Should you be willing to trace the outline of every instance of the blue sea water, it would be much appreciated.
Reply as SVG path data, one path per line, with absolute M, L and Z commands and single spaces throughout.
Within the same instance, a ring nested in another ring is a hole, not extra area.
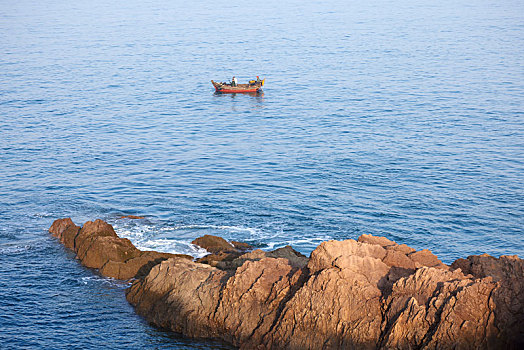
M 54 218 L 71 217 L 78 224 L 97 218 L 105 219 L 140 248 L 203 255 L 189 242 L 206 233 L 249 242 L 267 250 L 289 244 L 307 255 L 323 240 L 356 238 L 363 233 L 382 235 L 418 249 L 429 248 L 446 263 L 473 254 L 524 254 L 524 3 L 520 1 L 410 1 L 282 1 L 245 2 L 128 0 L 124 1 L 0 0 L 0 348 L 146 348 L 205 349 L 228 348 L 225 344 L 187 339 L 152 327 L 136 315 L 123 296 L 126 283 L 100 277 L 95 271 L 81 267 L 72 254 L 46 233 Z M 214 95 L 210 80 L 228 81 L 234 74 L 242 82 L 259 75 L 267 80 L 263 95 Z M 125 214 L 146 215 L 146 220 L 119 219 Z

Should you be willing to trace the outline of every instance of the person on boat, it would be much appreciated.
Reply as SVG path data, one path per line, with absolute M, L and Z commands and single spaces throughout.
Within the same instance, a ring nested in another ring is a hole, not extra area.
M 236 87 L 237 85 L 237 80 L 235 76 L 233 76 L 231 85 L 232 87 Z
M 261 83 L 261 81 L 259 77 L 260 76 L 255 77 L 257 78 L 256 81 L 257 84 Z

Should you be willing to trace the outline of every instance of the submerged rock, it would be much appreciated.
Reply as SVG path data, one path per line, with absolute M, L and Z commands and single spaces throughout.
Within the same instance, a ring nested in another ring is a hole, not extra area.
M 145 219 L 145 217 L 144 216 L 130 215 L 126 215 L 118 217 L 121 219 L 135 219 L 133 220 Z
M 122 270 L 126 264 L 149 262 L 126 292 L 127 299 L 143 317 L 153 324 L 191 337 L 221 339 L 243 349 L 344 349 L 348 348 L 379 349 L 439 349 L 458 348 L 463 349 L 522 348 L 524 336 L 521 326 L 524 320 L 524 261 L 515 256 L 503 256 L 498 259 L 485 255 L 459 259 L 449 267 L 427 250 L 418 251 L 382 237 L 363 235 L 357 240 L 322 242 L 308 258 L 288 247 L 269 252 L 258 250 L 242 250 L 224 240 L 214 238 L 194 241 L 212 248 L 213 253 L 197 261 L 164 255 L 155 256 L 153 252 L 140 252 L 125 240 L 120 241 L 107 226 L 100 222 L 87 224 L 81 230 L 69 220 L 53 223 L 50 231 L 64 242 L 71 242 L 72 233 L 77 232 L 74 242 L 80 252 L 85 252 L 82 263 L 98 266 L 106 259 L 100 272 Z M 93 249 L 114 251 L 103 254 L 88 251 Z M 94 237 L 91 231 L 101 233 Z

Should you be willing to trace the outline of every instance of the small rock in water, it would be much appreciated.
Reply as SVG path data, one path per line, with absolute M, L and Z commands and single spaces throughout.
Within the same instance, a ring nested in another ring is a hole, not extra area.
M 125 216 L 121 216 L 120 219 L 125 219 L 123 218 L 132 219 L 145 219 L 145 217 L 144 216 L 128 215 L 123 215 Z

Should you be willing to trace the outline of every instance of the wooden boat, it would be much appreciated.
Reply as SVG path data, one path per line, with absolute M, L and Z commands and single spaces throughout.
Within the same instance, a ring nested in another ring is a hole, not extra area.
M 246 84 L 237 84 L 235 87 L 228 83 L 221 83 L 210 80 L 215 88 L 216 92 L 221 93 L 239 93 L 260 92 L 264 83 L 265 79 L 263 80 L 253 80 Z

